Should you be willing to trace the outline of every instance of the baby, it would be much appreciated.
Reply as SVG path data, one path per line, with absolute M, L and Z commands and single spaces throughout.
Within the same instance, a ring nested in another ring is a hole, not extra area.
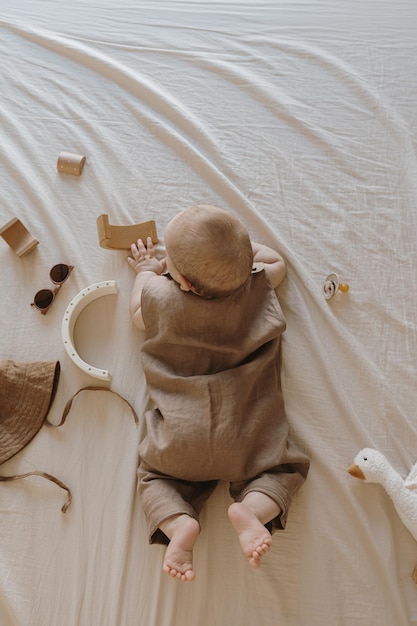
M 184 582 L 194 579 L 193 548 L 200 532 L 199 513 L 219 480 L 227 481 L 233 502 L 228 509 L 229 519 L 238 536 L 244 554 L 253 568 L 259 568 L 261 557 L 270 549 L 273 531 L 284 528 L 293 495 L 307 478 L 309 459 L 290 443 L 280 380 L 281 334 L 285 329 L 285 321 L 274 290 L 287 274 L 283 258 L 269 247 L 251 241 L 247 231 L 238 219 L 226 211 L 209 205 L 197 205 L 178 214 L 169 222 L 165 234 L 166 258 L 158 260 L 150 238 L 132 245 L 128 262 L 136 274 L 130 301 L 131 318 L 138 328 L 147 332 L 142 349 L 142 359 L 150 396 L 156 408 L 145 413 L 147 433 L 139 448 L 140 461 L 138 470 L 139 490 L 147 522 L 150 543 L 168 544 L 162 569 L 175 578 Z

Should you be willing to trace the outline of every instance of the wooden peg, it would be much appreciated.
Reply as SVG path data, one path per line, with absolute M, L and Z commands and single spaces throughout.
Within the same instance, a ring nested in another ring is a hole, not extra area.
M 27 254 L 35 248 L 39 243 L 26 228 L 18 218 L 15 217 L 11 220 L 0 229 L 0 234 L 9 246 L 14 250 L 17 255 L 21 257 Z
M 108 214 L 102 214 L 97 219 L 97 226 L 99 242 L 100 246 L 107 249 L 122 249 L 129 250 L 132 243 L 136 242 L 140 238 L 146 242 L 147 237 L 150 236 L 153 243 L 158 243 L 158 240 L 155 221 L 151 220 L 146 222 L 122 226 L 109 224 Z

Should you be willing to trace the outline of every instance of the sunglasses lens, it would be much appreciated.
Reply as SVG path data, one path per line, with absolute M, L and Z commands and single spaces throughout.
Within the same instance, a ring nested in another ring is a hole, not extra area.
M 50 305 L 52 301 L 54 296 L 52 291 L 48 289 L 44 289 L 37 292 L 34 298 L 34 303 L 38 309 L 44 310 Z
M 53 282 L 57 284 L 61 283 L 67 279 L 69 273 L 69 269 L 68 265 L 64 264 L 57 264 L 51 269 L 50 273 L 50 277 Z

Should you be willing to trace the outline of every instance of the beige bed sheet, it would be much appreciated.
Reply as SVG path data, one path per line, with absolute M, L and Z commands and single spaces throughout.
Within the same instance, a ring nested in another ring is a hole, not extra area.
M 411 576 L 417 563 L 417 547 L 382 487 L 359 482 L 345 472 L 362 446 L 376 447 L 404 477 L 417 458 L 416 398 L 417 84 L 417 11 L 415 1 L 338 0 L 210 2 L 181 0 L 121 1 L 3 0 L 0 6 L 0 226 L 18 216 L 40 244 L 22 259 L 0 239 L 0 357 L 27 360 L 61 360 L 62 376 L 50 418 L 57 423 L 68 398 L 79 388 L 96 382 L 68 357 L 60 335 L 66 306 L 83 288 L 100 281 L 117 280 L 118 294 L 97 299 L 80 313 L 73 336 L 84 361 L 111 372 L 111 388 L 133 404 L 141 420 L 136 427 L 129 407 L 116 396 L 86 391 L 77 397 L 64 427 L 54 430 L 44 428 L 27 448 L 1 467 L 2 475 L 42 469 L 56 475 L 72 489 L 73 503 L 65 516 L 60 511 L 65 495 L 54 485 L 37 477 L 0 486 L 0 626 L 230 626 L 310 626 L 417 625 L 417 588 Z M 225 514 L 230 497 L 221 483 L 202 514 L 202 532 L 195 550 L 196 581 L 182 585 L 162 574 L 163 547 L 147 545 L 143 514 L 136 492 L 137 447 L 148 402 L 139 351 L 144 336 L 132 327 L 127 310 L 133 277 L 124 252 L 100 248 L 95 219 L 105 212 L 112 224 L 129 224 L 154 219 L 161 237 L 168 220 L 179 210 L 198 202 L 216 203 L 241 217 L 253 237 L 279 249 L 287 260 L 288 276 L 278 293 L 288 323 L 283 340 L 283 390 L 293 438 L 311 458 L 311 470 L 290 511 L 286 531 L 275 536 L 272 549 L 256 572 L 249 569 Z M 29 306 L 36 290 L 49 285 L 48 270 L 59 261 L 76 266 L 45 317 Z M 59 173 L 55 164 L 62 149 L 87 156 L 81 176 Z M 331 271 L 349 283 L 350 291 L 325 301 L 322 282 Z

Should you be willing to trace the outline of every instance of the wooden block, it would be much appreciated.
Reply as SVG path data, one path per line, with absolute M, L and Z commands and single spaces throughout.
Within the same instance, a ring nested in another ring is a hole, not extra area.
M 108 214 L 102 214 L 97 219 L 97 226 L 99 242 L 100 246 L 107 249 L 121 249 L 130 250 L 131 244 L 135 242 L 140 238 L 145 241 L 149 235 L 152 239 L 153 243 L 158 243 L 158 240 L 155 221 L 151 221 L 123 226 L 117 225 L 109 225 Z
M 71 174 L 76 176 L 80 176 L 82 172 L 86 160 L 85 156 L 65 151 L 63 151 L 58 155 L 57 166 L 58 172 L 62 173 Z
M 9 246 L 14 250 L 17 255 L 21 257 L 27 254 L 37 246 L 39 242 L 30 233 L 19 219 L 15 217 L 0 229 L 0 234 Z

